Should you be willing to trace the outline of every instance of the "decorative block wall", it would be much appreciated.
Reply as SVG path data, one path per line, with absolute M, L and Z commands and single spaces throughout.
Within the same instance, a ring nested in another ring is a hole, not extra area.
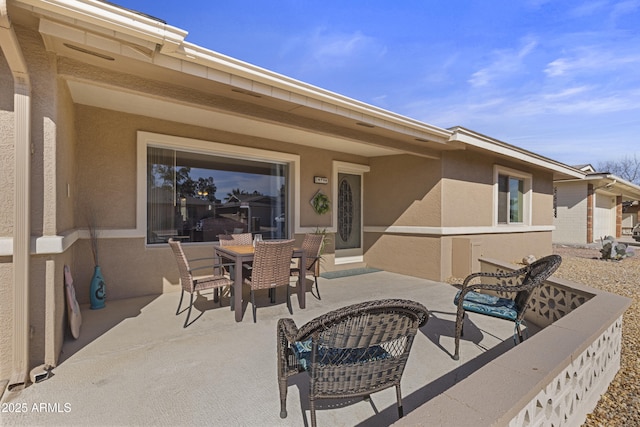
M 530 401 L 509 424 L 510 427 L 541 426 L 557 427 L 571 425 L 580 425 L 587 415 L 597 403 L 598 399 L 607 389 L 620 367 L 620 356 L 622 337 L 622 315 L 581 354 Z

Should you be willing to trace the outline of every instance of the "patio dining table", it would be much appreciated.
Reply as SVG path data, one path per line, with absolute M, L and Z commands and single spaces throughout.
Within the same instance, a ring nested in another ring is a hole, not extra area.
M 233 283 L 234 289 L 233 304 L 236 322 L 242 321 L 243 314 L 242 303 L 242 295 L 243 285 L 242 268 L 243 264 L 252 262 L 254 258 L 254 253 L 255 249 L 253 245 L 233 245 L 229 246 L 215 246 L 216 253 L 221 257 L 230 260 L 234 262 Z M 306 280 L 304 275 L 299 275 L 298 280 L 298 298 L 300 309 L 306 308 L 306 295 L 305 284 Z M 306 258 L 305 251 L 301 248 L 294 248 L 291 258 L 300 258 L 300 265 L 306 265 Z

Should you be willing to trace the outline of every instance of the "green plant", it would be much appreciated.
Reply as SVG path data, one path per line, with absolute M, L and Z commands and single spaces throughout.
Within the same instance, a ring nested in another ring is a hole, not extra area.
M 327 232 L 326 228 L 321 229 L 317 226 L 316 229 L 313 233 L 314 234 L 321 235 L 324 237 L 323 238 L 320 249 L 320 255 L 322 255 L 327 244 L 330 243 L 330 238 Z
M 330 210 L 330 201 L 328 196 L 323 193 L 319 190 L 318 190 L 311 200 L 311 203 L 315 212 L 320 215 L 327 214 Z

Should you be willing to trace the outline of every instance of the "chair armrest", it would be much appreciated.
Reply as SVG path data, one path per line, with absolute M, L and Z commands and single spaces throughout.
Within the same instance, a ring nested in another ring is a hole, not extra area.
M 200 258 L 188 259 L 188 262 L 192 262 L 207 261 L 212 261 L 216 259 L 215 257 L 206 257 L 204 258 Z
M 189 272 L 193 272 L 199 270 L 208 269 L 212 269 L 217 266 L 211 265 L 207 265 L 209 266 L 193 267 L 189 268 Z
M 475 278 L 480 277 L 491 277 L 499 279 L 500 278 L 504 278 L 515 277 L 526 274 L 529 270 L 529 266 L 510 272 L 497 272 L 493 273 L 485 272 L 481 272 L 473 273 L 465 278 L 463 282 L 463 288 L 467 286 L 469 282 Z
M 279 336 L 283 336 L 288 341 L 293 344 L 297 339 L 298 333 L 299 331 L 293 319 L 289 318 L 283 318 L 278 320 L 278 332 Z

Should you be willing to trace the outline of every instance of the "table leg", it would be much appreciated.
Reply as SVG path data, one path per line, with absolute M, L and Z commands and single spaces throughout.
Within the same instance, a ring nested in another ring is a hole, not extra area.
M 300 272 L 298 280 L 298 295 L 299 305 L 302 310 L 306 307 L 306 288 L 306 255 L 303 251 L 300 261 Z
M 242 279 L 243 272 L 242 269 L 242 262 L 238 257 L 235 261 L 234 276 L 234 303 L 235 319 L 237 323 L 242 321 L 243 308 L 242 303 L 242 290 L 243 286 Z

